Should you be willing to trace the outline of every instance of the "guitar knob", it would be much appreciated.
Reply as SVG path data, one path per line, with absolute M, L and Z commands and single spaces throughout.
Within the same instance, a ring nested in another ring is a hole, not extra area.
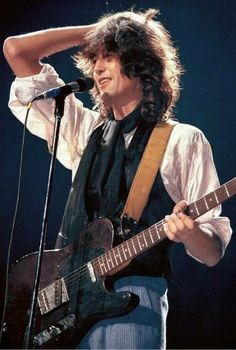
M 4 334 L 7 330 L 7 326 L 6 321 L 2 326 L 2 331 Z
M 48 329 L 48 332 L 52 335 L 54 336 L 58 334 L 58 328 L 54 326 L 50 326 Z

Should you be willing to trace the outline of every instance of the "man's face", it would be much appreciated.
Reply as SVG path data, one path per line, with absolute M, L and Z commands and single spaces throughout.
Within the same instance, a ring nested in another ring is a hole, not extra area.
M 142 93 L 140 87 L 139 79 L 134 77 L 128 78 L 122 71 L 120 60 L 118 55 L 113 53 L 105 54 L 99 54 L 96 58 L 94 62 L 94 71 L 93 75 L 98 89 L 102 97 L 104 97 L 108 99 L 111 105 L 123 105 L 135 100 L 140 101 Z

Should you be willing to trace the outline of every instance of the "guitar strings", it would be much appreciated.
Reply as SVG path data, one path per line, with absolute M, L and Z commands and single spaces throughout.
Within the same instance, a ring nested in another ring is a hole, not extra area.
M 68 289 L 71 289 L 74 285 L 74 284 L 78 282 L 82 282 L 84 277 L 86 277 L 89 273 L 87 264 L 84 264 L 84 265 L 74 270 L 63 277 L 65 282 Z M 103 254 L 98 257 L 97 257 L 90 262 L 92 265 L 95 271 L 95 275 L 96 275 L 97 269 L 102 259 L 103 259 L 107 256 L 106 255 L 110 254 L 110 251 L 108 251 Z M 147 229 L 139 233 L 144 233 L 148 231 L 149 230 L 151 231 L 163 225 L 167 221 L 164 219 L 159 222 L 158 223 L 153 225 Z M 114 252 L 118 251 L 120 247 L 124 242 L 119 245 L 111 249 Z M 54 291 L 52 290 L 47 293 L 48 297 L 53 297 L 54 295 Z M 136 235 L 125 242 L 128 244 L 132 241 L 130 240 L 137 238 L 138 234 Z M 88 283 L 84 285 L 85 287 L 90 284 Z M 124 260 L 122 263 L 126 262 Z M 130 259 L 126 259 L 127 261 Z M 114 267 L 115 268 L 119 266 Z M 112 269 L 109 270 L 112 271 Z
M 75 277 L 75 275 L 78 274 L 76 277 L 77 279 L 79 276 L 83 276 L 83 273 L 86 269 L 87 271 L 87 264 L 86 264 L 78 268 L 65 276 L 64 277 L 66 280 L 67 278 L 69 283 L 71 281 L 68 279 Z M 95 269 L 98 265 L 101 259 L 102 260 L 109 252 L 110 251 L 106 252 L 100 256 L 91 261 L 92 264 Z M 148 228 L 151 229 L 162 226 L 167 221 L 164 219 L 159 222 Z M 228 192 L 229 191 L 232 189 L 234 189 L 235 185 L 233 181 L 236 179 L 232 179 L 227 185 Z M 112 247 L 112 251 L 118 250 L 119 248 L 123 243 L 113 248 Z M 127 244 L 133 239 L 139 235 L 137 235 L 132 238 L 126 241 L 127 243 Z M 212 192 L 214 192 L 221 189 L 219 188 Z M 223 191 L 223 188 L 220 188 L 222 189 Z M 144 230 L 145 231 L 149 229 Z M 201 200 L 200 198 L 199 201 Z
M 91 261 L 91 263 L 93 267 L 95 270 L 96 272 L 96 268 L 99 267 L 101 261 L 109 254 L 111 258 L 111 252 L 112 250 L 115 254 L 120 248 L 120 246 L 124 244 L 124 242 L 119 245 L 115 247 L 96 258 Z M 74 277 L 78 278 L 79 277 L 83 277 L 83 273 L 85 270 L 88 271 L 88 269 L 87 265 L 83 265 L 83 266 L 75 270 L 64 277 L 66 280 L 67 278 L 68 283 L 72 282 Z M 152 231 L 155 227 L 159 227 L 166 223 L 165 219 L 164 219 L 158 223 L 159 224 L 154 225 L 149 228 L 151 230 L 152 228 Z M 137 234 L 137 235 L 133 237 L 125 242 L 128 245 L 131 241 L 133 239 L 137 239 L 137 236 L 140 234 Z M 121 262 L 123 263 L 127 260 L 129 260 L 128 258 Z M 148 229 L 147 229 L 142 232 L 142 233 L 146 232 Z M 113 268 L 117 268 L 119 266 L 116 266 Z M 112 269 L 109 270 L 112 271 Z
M 64 276 L 64 279 L 68 288 L 71 288 L 76 281 L 80 280 L 80 281 L 89 273 L 87 264 L 84 264 L 84 265 L 76 269 Z M 96 275 L 97 269 L 97 268 L 102 259 L 104 259 L 109 252 L 109 251 L 92 260 L 91 263 L 94 269 Z M 233 193 L 231 195 L 235 194 L 236 189 L 235 188 L 235 184 L 234 182 L 236 178 L 234 178 L 223 186 L 227 186 L 226 187 L 229 192 L 233 189 Z M 163 225 L 167 221 L 164 219 L 158 223 L 154 225 L 143 231 L 143 232 L 157 228 Z M 129 243 L 132 239 L 133 239 L 137 238 L 139 234 L 126 241 L 128 245 Z M 120 245 L 117 246 L 111 249 L 114 252 L 119 249 Z M 222 185 L 221 187 L 212 192 L 212 193 L 217 192 L 222 189 L 223 190 Z M 201 200 L 200 198 L 197 202 L 199 203 Z M 49 295 L 54 293 L 52 291 Z

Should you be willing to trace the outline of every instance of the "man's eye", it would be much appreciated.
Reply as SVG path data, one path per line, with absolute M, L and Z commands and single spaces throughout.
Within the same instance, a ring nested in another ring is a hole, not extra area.
M 106 55 L 105 59 L 108 63 L 109 62 L 112 60 L 113 56 L 110 54 L 108 55 Z
M 95 55 L 91 55 L 90 58 L 90 62 L 92 62 L 92 64 L 95 64 L 97 60 L 97 56 Z

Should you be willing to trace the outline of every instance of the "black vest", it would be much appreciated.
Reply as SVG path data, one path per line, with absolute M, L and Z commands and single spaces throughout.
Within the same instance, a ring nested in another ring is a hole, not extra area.
M 56 242 L 56 248 L 65 247 L 76 239 L 80 233 L 92 219 L 96 219 L 100 213 L 91 213 L 91 208 L 88 196 L 88 185 L 91 174 L 102 149 L 101 145 L 103 141 L 104 135 L 110 125 L 102 125 L 93 132 L 80 162 L 69 196 L 62 222 L 61 229 Z M 130 238 L 131 236 L 156 223 L 163 219 L 166 215 L 172 212 L 174 204 L 164 187 L 161 176 L 159 172 L 156 178 L 150 194 L 148 202 L 134 231 L 129 235 L 121 235 L 119 230 L 120 218 L 126 199 L 123 194 L 116 208 L 114 208 L 114 213 L 108 217 L 113 223 L 115 228 L 115 236 L 114 243 L 116 244 L 123 240 Z M 142 275 L 170 277 L 171 273 L 170 261 L 169 257 L 172 244 L 171 240 L 165 239 L 156 246 L 141 254 L 130 263 L 128 267 L 119 272 L 119 276 L 134 274 Z M 142 123 L 137 128 L 126 153 L 123 172 L 126 180 L 127 193 L 124 195 L 127 196 L 142 155 L 154 125 L 149 125 Z M 102 215 L 107 217 L 106 210 L 103 209 Z

